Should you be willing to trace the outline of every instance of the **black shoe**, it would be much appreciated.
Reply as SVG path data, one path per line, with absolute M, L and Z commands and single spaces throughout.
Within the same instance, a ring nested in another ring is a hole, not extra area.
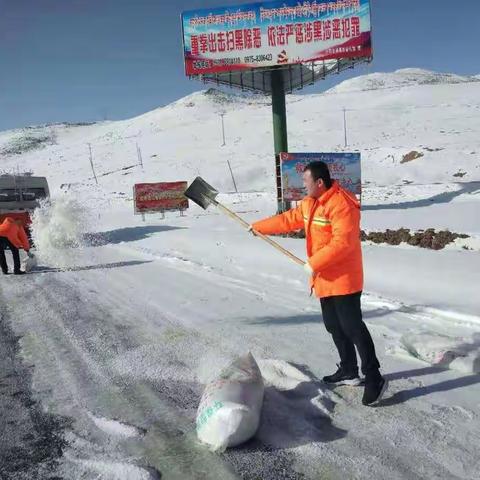
M 363 405 L 372 405 L 379 401 L 380 401 L 388 386 L 388 382 L 382 377 L 379 374 L 370 379 L 367 375 L 366 377 L 365 382 L 365 387 L 362 402 Z
M 339 385 L 347 385 L 356 386 L 361 384 L 361 380 L 358 374 L 358 370 L 349 371 L 345 371 L 340 365 L 338 369 L 334 374 L 327 376 L 323 377 L 323 380 L 325 383 Z
M 23 275 L 27 272 L 19 270 L 18 271 L 14 271 L 14 275 Z
M 8 270 L 2 270 L 2 272 L 4 275 L 8 275 L 9 274 Z

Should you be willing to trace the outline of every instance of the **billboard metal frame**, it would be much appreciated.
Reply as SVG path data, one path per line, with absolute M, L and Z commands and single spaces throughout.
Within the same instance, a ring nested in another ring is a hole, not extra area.
M 294 64 L 285 66 L 258 68 L 254 68 L 247 70 L 242 70 L 211 74 L 191 75 L 189 78 L 203 81 L 205 83 L 214 83 L 219 86 L 226 86 L 232 88 L 239 88 L 243 91 L 249 91 L 260 92 L 266 94 L 272 94 L 272 72 L 280 70 L 282 73 L 285 93 L 292 93 L 305 87 L 314 84 L 316 81 L 323 80 L 329 75 L 338 74 L 344 71 L 372 61 L 372 57 L 357 57 L 359 58 L 338 59 L 309 62 L 305 64 Z

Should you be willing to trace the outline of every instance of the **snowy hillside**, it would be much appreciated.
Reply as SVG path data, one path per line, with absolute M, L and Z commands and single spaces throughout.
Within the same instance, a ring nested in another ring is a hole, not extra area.
M 192 94 L 172 104 L 129 120 L 82 126 L 55 125 L 0 133 L 1 171 L 10 171 L 20 164 L 22 168 L 50 176 L 54 188 L 58 190 L 62 184 L 73 183 L 89 188 L 91 181 L 88 144 L 92 144 L 93 158 L 101 189 L 108 194 L 120 190 L 129 192 L 133 182 L 143 179 L 189 179 L 200 174 L 224 191 L 231 191 L 233 186 L 225 159 L 230 160 L 240 191 L 273 191 L 272 142 L 271 108 L 266 97 L 218 93 L 210 90 Z M 408 69 L 390 74 L 373 74 L 346 81 L 324 94 L 288 97 L 289 151 L 362 151 L 363 180 L 369 184 L 392 186 L 409 182 L 430 184 L 480 180 L 480 148 L 478 139 L 480 82 L 461 77 Z M 135 167 L 125 172 L 120 170 L 138 163 L 136 148 L 137 142 L 141 150 L 146 173 Z M 343 107 L 347 108 L 347 129 L 348 147 L 344 148 Z M 404 155 L 417 150 L 423 157 L 403 164 Z M 225 112 L 226 147 L 222 147 L 221 112 Z M 30 149 L 20 156 L 10 153 L 22 142 Z
M 222 193 L 218 198 L 249 222 L 273 214 L 276 210 L 271 109 L 268 97 L 223 93 L 210 88 L 129 120 L 91 124 L 39 126 L 0 133 L 0 171 L 30 171 L 48 178 L 54 202 L 37 211 L 33 227 L 40 266 L 29 275 L 2 277 L 0 321 L 7 325 L 32 376 L 32 398 L 57 427 L 65 441 L 62 458 L 52 474 L 62 478 L 150 480 L 159 479 L 299 479 L 476 479 L 478 475 L 480 434 L 480 300 L 480 79 L 407 68 L 389 74 L 372 74 L 349 80 L 322 94 L 288 96 L 287 108 L 290 152 L 359 151 L 362 155 L 362 228 L 366 230 L 444 228 L 470 235 L 436 252 L 404 244 L 393 246 L 363 242 L 365 285 L 361 306 L 390 388 L 380 406 L 368 409 L 360 404 L 361 388 L 329 388 L 318 379 L 336 369 L 337 353 L 322 323 L 318 299 L 310 297 L 304 270 L 212 207 L 205 211 L 192 204 L 184 216 L 173 213 L 145 217 L 133 216 L 132 189 L 135 182 L 191 180 L 199 174 Z M 203 388 L 229 360 L 250 350 L 258 360 L 267 389 L 260 428 L 254 440 L 244 447 L 213 455 L 195 440 L 195 414 Z M 5 439 L 35 448 L 23 395 L 12 396 L 19 414 L 8 426 Z M 304 240 L 278 237 L 280 244 L 305 259 Z M 347 148 L 344 144 L 343 108 L 347 108 Z M 222 146 L 221 113 L 225 113 L 226 146 Z M 231 164 L 239 191 L 235 194 L 226 159 Z M 90 145 L 98 185 L 90 168 Z
M 330 93 L 345 93 L 357 91 L 388 89 L 396 89 L 409 86 L 424 85 L 449 85 L 475 82 L 479 81 L 479 76 L 463 76 L 447 73 L 439 73 L 417 68 L 400 69 L 391 73 L 374 73 L 358 77 L 343 82 L 329 90 Z

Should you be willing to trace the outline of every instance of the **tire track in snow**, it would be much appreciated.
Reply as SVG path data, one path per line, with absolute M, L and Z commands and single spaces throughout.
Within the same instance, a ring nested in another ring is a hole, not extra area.
M 294 480 L 306 478 L 293 468 L 297 455 L 289 448 L 272 447 L 268 442 L 268 435 L 262 440 L 257 438 L 240 448 L 225 452 L 222 456 L 243 480 L 258 479 L 260 473 L 263 480 L 275 480 L 279 479 Z M 182 348 L 183 360 L 193 366 L 198 361 L 198 357 L 212 357 L 211 349 L 215 351 L 215 368 L 227 362 L 229 358 L 239 353 L 239 337 L 235 339 L 232 345 L 224 345 L 226 336 L 222 330 L 206 332 L 186 331 L 181 336 L 193 335 L 197 343 L 205 343 L 210 352 L 188 342 L 188 347 L 195 352 L 196 357 L 192 358 L 191 351 L 185 352 Z M 164 391 L 168 391 L 174 407 L 190 409 L 192 426 L 195 419 L 196 409 L 200 400 L 201 390 L 197 390 L 197 395 L 194 399 L 185 395 L 181 382 L 177 382 L 172 378 L 162 383 Z M 277 397 L 267 390 L 266 402 L 271 402 L 271 407 L 286 409 L 291 413 L 293 407 L 288 406 L 285 400 Z M 113 304 L 124 298 L 121 288 L 114 288 L 102 294 L 102 298 Z M 115 284 L 127 290 L 132 279 L 123 272 L 119 271 Z M 170 328 L 176 328 L 180 319 L 175 317 L 175 313 L 165 314 L 162 310 L 162 314 Z M 248 336 L 244 336 L 240 343 L 251 345 L 259 342 Z M 305 395 L 305 402 L 310 401 L 310 392 L 304 394 L 298 392 L 298 402 Z M 175 285 L 169 285 L 172 289 L 172 296 L 167 294 L 167 298 L 174 298 Z M 313 406 L 307 410 L 311 413 L 317 408 Z M 284 419 L 284 426 L 292 422 Z M 218 358 L 225 358 L 225 362 L 220 362 Z M 283 433 L 288 436 L 288 429 Z M 150 321 L 155 320 L 151 316 Z M 151 304 L 150 310 L 154 309 Z M 289 425 L 292 430 L 293 425 Z
M 258 441 L 244 450 L 225 454 L 223 461 L 195 444 L 192 427 L 201 390 L 170 379 L 135 386 L 132 375 L 115 378 L 116 358 L 142 348 L 130 326 L 135 317 L 130 317 L 136 309 L 132 305 L 119 318 L 115 317 L 116 305 L 125 298 L 125 291 L 107 290 L 97 302 L 97 295 L 78 274 L 59 281 L 57 273 L 35 277 L 35 285 L 24 285 L 25 290 L 11 310 L 18 314 L 20 304 L 28 298 L 28 308 L 24 308 L 18 320 L 29 333 L 24 342 L 24 350 L 43 372 L 39 385 L 42 389 L 53 388 L 53 398 L 47 399 L 54 405 L 61 405 L 63 411 L 76 418 L 84 433 L 79 435 L 76 428 L 69 438 L 73 450 L 65 455 L 69 462 L 86 475 L 99 470 L 108 478 L 117 470 L 127 468 L 122 457 L 114 454 L 105 446 L 106 442 L 120 446 L 126 443 L 125 438 L 115 439 L 110 429 L 100 428 L 103 432 L 92 431 L 93 415 L 119 419 L 125 424 L 146 432 L 144 437 L 126 450 L 144 457 L 160 471 L 170 473 L 172 479 L 180 471 L 178 478 L 204 478 L 200 471 L 218 472 L 219 478 L 229 478 L 234 470 L 243 479 L 253 479 L 260 468 L 264 468 L 265 480 L 282 478 L 294 480 L 304 478 L 292 469 L 294 455 L 284 449 L 272 449 Z M 59 378 L 62 385 L 60 391 L 51 387 Z M 157 448 L 158 453 L 148 455 L 144 452 Z M 266 470 L 264 463 L 268 457 L 270 467 Z M 90 272 L 88 276 L 99 276 L 98 272 Z M 146 446 L 138 447 L 142 441 Z M 171 321 L 164 321 L 171 327 Z
M 75 279 L 71 282 L 64 282 L 50 274 L 36 277 L 30 276 L 15 289 L 11 284 L 6 296 L 16 299 L 8 307 L 10 314 L 15 320 L 17 331 L 24 336 L 22 343 L 23 353 L 36 365 L 35 386 L 42 394 L 42 400 L 68 417 L 76 419 L 75 431 L 69 436 L 71 450 L 65 458 L 71 457 L 67 470 L 75 463 L 75 475 L 82 474 L 89 478 L 96 478 L 95 467 L 106 461 L 110 466 L 103 472 L 108 479 L 115 470 L 112 463 L 120 468 L 126 457 L 133 466 L 136 458 L 142 458 L 145 466 L 155 467 L 158 471 L 168 474 L 168 478 L 204 478 L 198 472 L 207 471 L 226 479 L 235 477 L 223 462 L 196 444 L 188 419 L 164 397 L 164 393 L 145 382 L 126 381 L 121 377 L 115 377 L 106 365 L 121 350 L 128 351 L 133 345 L 128 329 L 123 331 L 117 327 L 123 323 L 127 325 L 134 319 L 114 317 L 109 311 L 115 306 L 99 303 L 89 304 L 81 291 L 75 289 Z M 91 413 L 111 419 L 117 418 L 146 432 L 142 438 L 136 439 L 115 438 L 97 428 L 89 416 Z M 117 448 L 123 449 L 123 454 L 118 453 Z
M 127 408 L 115 399 L 116 393 L 108 400 L 112 405 L 92 400 L 99 407 L 88 409 L 94 414 L 109 418 L 113 417 L 147 431 L 142 441 L 148 445 L 159 465 L 168 460 L 193 475 L 192 467 L 182 462 L 186 459 L 192 460 L 191 451 L 167 445 L 164 439 L 166 434 L 174 439 L 179 435 L 178 421 L 158 423 L 158 418 L 177 416 L 179 408 L 185 415 L 186 437 L 190 432 L 192 411 L 197 401 L 194 387 L 183 390 L 185 382 L 173 383 L 172 370 L 165 367 L 166 379 L 162 385 L 142 380 L 140 385 L 131 385 L 132 379 L 121 371 L 118 360 L 130 354 L 143 354 L 142 361 L 153 352 L 143 348 L 153 331 L 148 327 L 140 334 L 137 323 L 145 325 L 152 323 L 166 335 L 169 328 L 185 330 L 185 335 L 196 335 L 193 329 L 185 326 L 177 308 L 162 316 L 160 305 L 150 304 L 141 309 L 140 304 L 128 296 L 137 280 L 123 269 L 118 269 L 106 277 L 99 271 L 69 273 L 62 282 L 56 273 L 52 284 L 44 277 L 44 283 L 31 297 L 34 304 L 41 304 L 45 289 L 58 289 L 56 293 L 45 301 L 45 305 L 54 304 L 57 319 L 47 319 L 46 333 L 65 324 L 74 334 L 68 341 L 60 339 L 51 346 L 74 350 L 90 371 L 84 375 L 100 382 L 114 378 L 121 382 L 121 395 L 131 401 Z M 422 403 L 421 408 L 431 408 L 425 414 L 409 404 L 387 406 L 394 415 L 365 413 L 356 393 L 339 390 L 344 400 L 334 411 L 335 423 L 349 432 L 347 437 L 327 444 L 316 442 L 302 446 L 301 451 L 281 451 L 273 465 L 278 465 L 277 479 L 287 472 L 291 478 L 302 478 L 293 470 L 282 470 L 286 464 L 300 462 L 306 478 L 318 479 L 319 457 L 323 466 L 328 463 L 323 459 L 329 459 L 333 467 L 325 466 L 325 471 L 333 478 L 341 476 L 348 478 L 355 471 L 359 478 L 421 478 L 421 472 L 431 472 L 441 478 L 471 478 L 473 455 L 470 447 L 475 444 L 459 441 L 455 431 L 464 427 L 474 442 L 479 434 L 463 422 L 459 410 L 443 411 L 446 443 L 453 445 L 454 455 L 462 457 L 461 450 L 466 450 L 464 465 L 453 457 L 442 455 L 441 446 L 432 445 L 437 430 L 440 407 Z M 241 451 L 232 452 L 228 460 L 239 474 L 253 475 L 257 464 L 277 455 L 266 446 L 253 443 Z M 227 331 L 207 332 L 198 341 L 199 345 L 210 340 L 204 347 L 211 349 Z M 415 438 L 414 465 L 410 465 L 397 451 L 412 443 L 410 437 Z M 97 292 L 88 289 L 88 284 L 100 285 L 109 278 L 109 287 Z M 178 286 L 169 285 L 173 293 L 190 274 L 179 272 Z M 129 445 L 131 451 L 146 459 L 145 449 Z M 67 310 L 63 303 L 77 305 L 87 306 L 83 312 L 78 308 Z M 41 313 L 37 307 L 30 313 L 36 321 Z M 198 306 L 193 303 L 186 312 L 191 316 Z M 25 300 L 31 292 L 27 290 L 19 296 Z M 168 356 L 177 344 L 171 349 L 164 349 Z M 94 369 L 97 362 L 103 366 L 98 370 Z M 258 348 L 262 348 L 262 339 L 257 342 Z M 250 334 L 244 337 L 246 342 L 250 342 Z M 82 362 L 78 360 L 74 373 Z M 212 293 L 217 284 L 212 282 Z M 181 399 L 188 399 L 192 399 L 182 404 Z M 192 285 L 198 277 L 193 275 Z M 12 297 L 20 295 L 12 291 Z M 118 304 L 124 305 L 118 312 Z

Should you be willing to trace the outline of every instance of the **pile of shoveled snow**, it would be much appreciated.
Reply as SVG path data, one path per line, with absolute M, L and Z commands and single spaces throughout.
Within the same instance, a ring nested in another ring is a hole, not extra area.
M 396 354 L 405 354 L 440 367 L 448 368 L 466 373 L 480 373 L 480 333 L 476 333 L 470 338 L 458 337 L 454 337 L 429 331 L 404 334 L 401 338 L 398 344 L 390 348 L 389 353 Z

